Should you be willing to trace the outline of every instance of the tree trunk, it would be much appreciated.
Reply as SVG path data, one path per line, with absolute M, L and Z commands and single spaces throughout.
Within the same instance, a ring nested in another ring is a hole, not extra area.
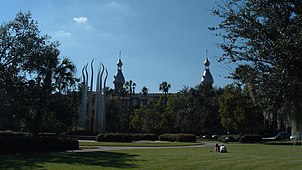
M 302 117 L 301 110 L 302 112 L 301 108 L 302 109 L 301 105 L 302 103 L 298 99 L 290 103 L 292 104 L 291 106 L 292 108 L 290 112 L 289 117 L 291 124 L 292 128 L 291 133 L 292 131 L 292 135 L 299 134 L 297 133 L 302 132 Z

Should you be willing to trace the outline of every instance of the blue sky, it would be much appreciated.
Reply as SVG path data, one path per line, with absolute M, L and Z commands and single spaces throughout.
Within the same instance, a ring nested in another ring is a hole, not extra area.
M 150 92 L 159 92 L 158 88 L 161 82 L 166 81 L 171 84 L 170 92 L 176 92 L 182 89 L 184 85 L 192 87 L 200 83 L 204 67 L 203 63 L 205 59 L 206 50 L 208 50 L 208 56 L 211 63 L 210 67 L 214 80 L 214 86 L 222 87 L 233 81 L 223 78 L 228 75 L 229 71 L 224 64 L 216 62 L 217 56 L 221 55 L 221 51 L 216 44 L 222 40 L 218 37 L 215 37 L 213 32 L 209 31 L 208 27 L 216 26 L 219 22 L 219 18 L 211 15 L 212 8 L 215 7 L 215 1 L 209 0 L 87 0 L 89 1 L 78 0 L 0 0 L 1 4 L 0 11 L 0 19 L 1 23 L 8 21 L 13 19 L 19 11 L 25 12 L 31 11 L 33 19 L 37 21 L 42 34 L 47 34 L 52 36 L 52 40 L 61 42 L 60 50 L 62 56 L 67 56 L 74 62 L 78 70 L 78 76 L 81 76 L 80 71 L 85 64 L 93 59 L 97 62 L 103 62 L 109 71 L 108 86 L 113 87 L 113 77 L 116 72 L 116 65 L 119 55 L 119 51 L 122 51 L 123 71 L 126 80 L 132 80 L 137 84 L 136 92 L 140 91 L 143 86 L 147 86 Z

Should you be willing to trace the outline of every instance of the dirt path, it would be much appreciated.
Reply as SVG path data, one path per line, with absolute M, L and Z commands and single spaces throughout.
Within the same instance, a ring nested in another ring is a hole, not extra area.
M 155 149 L 172 148 L 194 148 L 205 147 L 214 146 L 214 143 L 206 142 L 204 142 L 204 143 L 200 145 L 184 146 L 179 146 L 163 147 L 122 147 L 106 146 L 99 146 L 98 148 L 90 149 L 86 149 L 72 150 L 66 151 L 69 152 L 74 152 L 78 153 L 83 152 L 91 152 L 104 151 L 121 150 L 138 149 Z

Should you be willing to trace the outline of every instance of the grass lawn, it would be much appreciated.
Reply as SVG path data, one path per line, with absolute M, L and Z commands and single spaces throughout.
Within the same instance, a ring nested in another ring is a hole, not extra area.
M 196 145 L 200 145 L 203 143 L 199 142 L 160 142 L 144 141 L 142 142 L 135 142 L 131 143 L 127 142 L 80 142 L 80 147 L 93 146 L 115 146 L 120 147 L 118 146 L 125 147 L 160 147 L 177 146 L 187 146 Z
M 253 144 L 227 144 L 228 153 L 221 153 L 209 152 L 213 147 L 184 148 L 174 149 L 164 149 L 160 148 L 154 149 L 144 149 L 126 150 L 102 152 L 84 153 L 68 153 L 64 152 L 58 153 L 38 153 L 32 154 L 28 153 L 24 154 L 0 154 L 0 169 L 74 169 L 72 170 L 81 169 L 241 169 L 298 169 L 302 169 L 302 146 L 285 146 L 275 145 Z

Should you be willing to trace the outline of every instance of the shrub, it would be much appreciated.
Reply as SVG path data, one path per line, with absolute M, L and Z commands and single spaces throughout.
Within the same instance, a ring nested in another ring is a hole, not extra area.
M 181 142 L 195 142 L 196 140 L 196 135 L 194 134 L 163 134 L 159 136 L 159 140 L 162 141 L 169 141 L 176 142 L 174 141 Z
M 109 133 L 107 134 L 98 134 L 96 137 L 96 141 L 101 142 L 132 142 L 134 138 L 133 139 L 133 135 L 129 134 L 115 133 Z
M 158 139 L 156 135 L 154 134 L 132 134 L 114 133 L 109 133 L 107 134 L 98 134 L 96 137 L 96 141 L 101 142 L 129 142 L 143 140 L 156 140 Z
M 1 136 L 0 139 L 0 151 L 7 152 L 11 152 L 40 151 L 51 151 L 72 150 L 77 149 L 79 148 L 79 144 L 77 140 L 69 138 L 46 137 L 42 137 L 22 136 Z
M 88 136 L 92 136 L 96 135 L 88 131 L 84 130 L 78 130 L 76 131 L 70 131 L 69 130 L 68 135 L 77 135 Z
M 16 136 L 30 136 L 30 134 L 28 133 L 17 132 L 9 131 L 0 131 L 0 137 Z
M 262 141 L 262 136 L 258 134 L 247 134 L 241 137 L 243 138 L 240 139 L 240 143 L 261 143 Z
M 140 140 L 154 140 L 152 141 L 157 140 L 158 140 L 158 136 L 157 136 L 154 134 L 135 134 L 133 135 L 138 136 L 136 137 Z

